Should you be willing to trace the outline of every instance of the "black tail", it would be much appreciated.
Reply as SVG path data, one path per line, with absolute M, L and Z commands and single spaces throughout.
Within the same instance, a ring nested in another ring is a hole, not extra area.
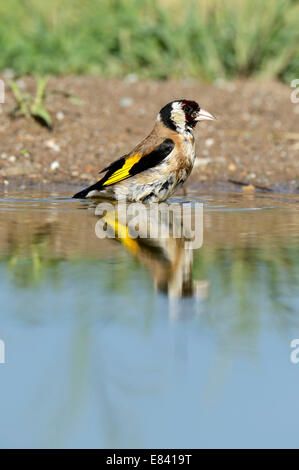
M 97 183 L 77 193 L 73 196 L 73 198 L 84 199 L 88 194 L 90 192 L 94 190 L 96 190 L 98 191 L 102 189 L 102 184 L 100 184 L 100 182 Z

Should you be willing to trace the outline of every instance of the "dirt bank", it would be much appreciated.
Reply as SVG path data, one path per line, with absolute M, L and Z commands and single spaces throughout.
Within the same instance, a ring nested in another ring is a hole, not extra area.
M 48 88 L 66 91 L 82 99 L 79 105 L 60 95 L 50 95 L 47 100 L 47 108 L 53 117 L 54 127 L 52 132 L 30 119 L 11 119 L 8 114 L 15 104 L 12 94 L 6 86 L 6 102 L 0 106 L 0 191 L 16 186 L 64 184 L 79 188 L 97 179 L 99 170 L 109 161 L 117 158 L 128 151 L 151 130 L 156 114 L 164 104 L 176 98 L 188 98 L 198 100 L 201 106 L 217 116 L 217 122 L 200 124 L 196 130 L 197 158 L 194 170 L 188 183 L 189 187 L 206 187 L 239 188 L 228 180 L 235 180 L 279 190 L 298 192 L 299 136 L 298 132 L 299 104 L 292 104 L 290 97 L 292 89 L 279 83 L 240 82 L 211 85 L 201 84 L 194 81 L 139 81 L 134 77 L 124 80 L 109 80 L 92 77 L 67 77 L 50 80 Z M 20 83 L 24 91 L 34 91 L 34 81 L 29 78 L 23 78 Z

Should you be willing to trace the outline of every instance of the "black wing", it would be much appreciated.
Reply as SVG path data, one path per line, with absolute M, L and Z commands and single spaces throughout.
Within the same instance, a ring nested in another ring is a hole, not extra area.
M 136 152 L 136 154 L 124 156 L 117 160 L 100 172 L 106 172 L 105 176 L 95 184 L 87 188 L 73 196 L 75 198 L 85 198 L 89 192 L 95 190 L 99 191 L 130 177 L 131 177 L 146 170 L 154 167 L 163 161 L 172 151 L 175 145 L 172 139 L 165 139 L 162 143 L 147 154 L 143 155 L 140 153 Z

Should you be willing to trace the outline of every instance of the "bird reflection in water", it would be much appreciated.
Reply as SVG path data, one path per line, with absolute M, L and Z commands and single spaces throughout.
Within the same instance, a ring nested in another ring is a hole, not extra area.
M 150 205 L 142 205 L 142 211 L 138 211 L 138 220 L 135 216 L 134 222 L 128 215 L 130 204 L 113 205 L 104 203 L 104 207 L 97 207 L 96 214 L 101 216 L 96 227 L 96 233 L 99 238 L 107 236 L 120 242 L 132 256 L 147 268 L 153 278 L 156 289 L 168 296 L 170 305 L 170 316 L 174 318 L 180 315 L 179 311 L 178 298 L 193 298 L 199 302 L 208 297 L 209 282 L 205 280 L 193 280 L 194 248 L 199 248 L 192 238 L 191 227 L 186 228 L 186 218 L 182 217 L 181 204 L 159 204 L 159 211 L 153 212 Z M 202 207 L 193 206 L 190 211 L 189 220 L 196 231 L 202 230 Z M 201 211 L 200 215 L 196 214 L 196 210 Z M 133 210 L 131 214 L 137 215 Z M 134 226 L 132 232 L 132 221 Z M 200 221 L 201 226 L 197 227 Z

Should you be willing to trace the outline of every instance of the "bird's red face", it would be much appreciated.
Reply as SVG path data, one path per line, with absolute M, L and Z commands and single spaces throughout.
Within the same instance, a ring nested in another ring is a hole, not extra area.
M 182 100 L 181 106 L 184 112 L 187 125 L 188 125 L 193 128 L 196 124 L 197 123 L 196 119 L 200 110 L 200 108 L 197 102 L 193 101 L 186 100 Z
M 197 102 L 189 100 L 179 100 L 169 103 L 160 111 L 159 115 L 162 120 L 166 126 L 178 132 L 183 132 L 189 129 L 193 129 L 199 121 L 206 120 L 213 120 L 216 118 L 206 111 L 201 108 Z
M 196 125 L 198 121 L 205 120 L 213 120 L 216 118 L 206 111 L 200 108 L 200 107 L 196 101 L 182 100 L 182 102 L 181 106 L 184 112 L 187 126 L 194 128 Z

